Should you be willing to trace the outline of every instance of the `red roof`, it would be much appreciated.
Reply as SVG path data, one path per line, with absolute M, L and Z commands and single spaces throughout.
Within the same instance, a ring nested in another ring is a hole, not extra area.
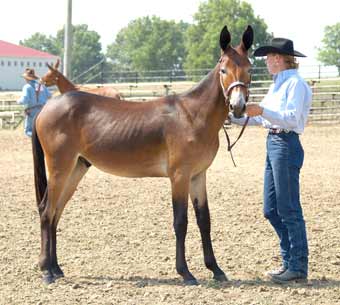
M 0 40 L 0 56 L 5 57 L 35 57 L 44 58 L 59 57 L 54 55 L 41 51 L 31 48 L 23 46 L 16 45 L 11 43 Z

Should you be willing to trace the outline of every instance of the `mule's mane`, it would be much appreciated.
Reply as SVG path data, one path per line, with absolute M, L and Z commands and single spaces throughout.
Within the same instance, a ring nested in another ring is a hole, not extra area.
M 183 93 L 183 96 L 193 97 L 196 96 L 206 93 L 207 89 L 208 88 L 215 85 L 213 81 L 217 74 L 217 65 L 215 68 L 210 71 L 209 72 L 208 74 L 195 85 L 187 91 Z

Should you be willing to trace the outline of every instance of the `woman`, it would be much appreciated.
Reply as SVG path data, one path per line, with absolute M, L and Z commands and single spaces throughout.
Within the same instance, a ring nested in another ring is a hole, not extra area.
M 30 137 L 32 136 L 32 130 L 33 122 L 35 117 L 41 109 L 51 95 L 47 88 L 36 80 L 40 79 L 35 75 L 34 69 L 26 68 L 25 72 L 21 76 L 26 80 L 27 84 L 25 84 L 22 90 L 22 94 L 21 98 L 16 102 L 25 106 L 25 115 L 26 115 L 25 119 L 24 130 L 26 135 Z
M 248 103 L 246 110 L 250 125 L 262 125 L 268 129 L 266 148 L 267 148 L 264 181 L 264 215 L 269 221 L 279 237 L 282 260 L 282 266 L 278 270 L 274 270 L 267 273 L 271 280 L 278 283 L 284 283 L 292 281 L 306 281 L 308 274 L 308 247 L 304 217 L 300 203 L 299 174 L 304 160 L 304 152 L 298 136 L 304 131 L 312 99 L 312 94 L 308 85 L 297 72 L 298 65 L 294 57 L 306 57 L 301 53 L 295 50 L 291 40 L 283 38 L 274 38 L 270 44 L 259 48 L 254 52 L 254 56 L 266 56 L 266 63 L 269 73 L 273 75 L 274 82 L 270 87 L 268 92 L 260 104 Z M 231 117 L 232 123 L 243 124 L 245 118 L 237 119 Z

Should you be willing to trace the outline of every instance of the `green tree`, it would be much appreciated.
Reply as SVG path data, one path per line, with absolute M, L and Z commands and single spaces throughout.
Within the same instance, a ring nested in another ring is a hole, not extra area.
M 113 66 L 116 70 L 131 70 L 140 71 L 167 69 L 181 69 L 186 53 L 184 42 L 184 34 L 189 24 L 182 22 L 177 23 L 173 21 L 162 20 L 158 17 L 154 16 L 150 17 L 148 16 L 136 19 L 130 22 L 127 27 L 120 30 L 116 37 L 114 43 L 108 46 L 107 52 L 106 56 L 112 60 Z
M 105 57 L 101 51 L 102 49 L 100 41 L 100 36 L 97 32 L 89 30 L 86 24 L 72 26 L 73 39 L 71 54 L 71 79 L 76 77 L 75 81 L 79 83 L 91 81 L 94 82 L 101 82 L 101 72 L 105 63 Z M 20 44 L 29 47 L 56 55 L 57 55 L 63 58 L 64 52 L 64 29 L 58 31 L 56 37 L 50 36 L 48 37 L 42 34 L 38 33 L 33 34 L 30 38 L 20 41 Z M 77 77 L 85 71 L 102 61 L 104 62 L 100 65 L 99 65 L 81 77 Z
M 334 65 L 337 67 L 339 75 L 340 75 L 340 23 L 336 23 L 336 24 L 328 26 L 325 27 L 323 40 L 322 38 L 323 48 L 318 48 L 318 57 L 317 55 L 318 60 L 319 60 L 326 65 Z
M 76 83 L 89 82 L 87 81 L 97 82 L 101 81 L 101 72 L 102 66 L 100 65 L 90 71 L 83 76 L 79 77 L 79 75 L 87 70 L 105 59 L 105 56 L 101 52 L 102 49 L 100 41 L 100 36 L 97 32 L 89 30 L 86 24 L 72 26 L 72 35 L 71 68 L 71 78 L 76 78 Z M 57 32 L 57 42 L 60 46 L 61 52 L 60 56 L 62 56 L 64 51 L 64 29 Z
M 185 69 L 195 69 L 210 68 L 215 65 L 220 55 L 219 38 L 220 31 L 224 25 L 227 25 L 232 37 L 231 44 L 235 46 L 239 44 L 243 33 L 249 23 L 254 29 L 254 48 L 270 40 L 271 36 L 267 31 L 267 26 L 262 18 L 254 16 L 253 10 L 250 4 L 246 2 L 235 0 L 209 0 L 200 4 L 198 11 L 194 16 L 194 24 L 189 27 L 186 37 L 186 46 L 188 54 L 184 64 Z M 263 65 L 263 61 L 254 61 L 255 66 Z
M 29 38 L 19 42 L 20 45 L 43 51 L 55 55 L 60 55 L 60 49 L 57 43 L 55 38 L 51 36 L 47 36 L 43 34 L 39 33 L 35 33 Z

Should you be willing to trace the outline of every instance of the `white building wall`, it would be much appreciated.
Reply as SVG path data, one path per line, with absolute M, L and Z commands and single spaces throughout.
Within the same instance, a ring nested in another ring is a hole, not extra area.
M 56 61 L 57 57 L 53 57 L 49 58 L 45 57 L 40 58 L 38 57 L 17 57 L 0 57 L 0 90 L 21 90 L 24 84 L 25 84 L 25 80 L 21 76 L 27 67 L 35 69 L 35 74 L 40 77 L 47 73 L 47 69 L 46 63 L 53 65 Z

